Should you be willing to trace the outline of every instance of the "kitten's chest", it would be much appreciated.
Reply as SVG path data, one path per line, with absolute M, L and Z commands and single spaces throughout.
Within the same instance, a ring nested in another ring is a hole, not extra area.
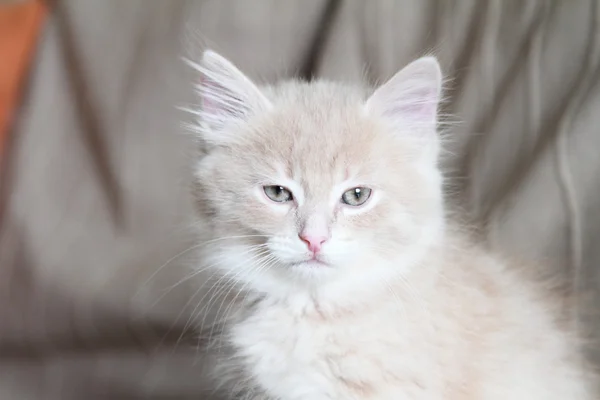
M 410 335 L 401 328 L 399 321 L 393 321 L 393 315 L 374 315 L 327 319 L 316 315 L 300 317 L 291 313 L 283 307 L 268 307 L 238 323 L 232 330 L 232 340 L 246 373 L 272 396 L 288 400 L 297 399 L 354 399 L 385 398 L 385 393 L 389 388 L 389 382 L 405 380 L 418 388 L 424 384 L 420 379 L 420 370 L 428 370 L 423 361 L 416 361 L 408 353 L 417 350 L 410 343 Z M 412 359 L 411 365 L 405 364 L 406 356 Z M 421 353 L 420 360 L 427 359 Z

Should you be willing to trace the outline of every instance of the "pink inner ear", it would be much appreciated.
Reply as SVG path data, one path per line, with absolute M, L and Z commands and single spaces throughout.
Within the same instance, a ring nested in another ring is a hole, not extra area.
M 422 120 L 434 119 L 436 117 L 438 98 L 437 91 L 432 88 L 422 88 L 420 89 L 413 89 L 410 93 L 404 94 L 402 99 L 396 100 L 387 110 L 386 114 L 391 117 L 399 117 L 411 119 Z
M 201 99 L 201 104 L 202 110 L 206 113 L 214 114 L 216 112 L 217 108 L 217 102 L 206 96 L 202 96 Z M 207 86 L 206 80 L 205 79 L 201 79 L 200 87 L 204 87 L 203 88 Z
M 199 82 L 199 86 L 201 89 L 202 96 L 201 99 L 201 105 L 204 112 L 211 113 L 215 113 L 217 110 L 217 102 L 210 97 L 205 95 L 206 92 L 216 92 L 218 86 L 214 80 L 212 80 L 205 76 L 201 76 Z
M 202 94 L 201 103 L 202 109 L 206 114 L 217 115 L 222 115 L 237 116 L 242 114 L 240 107 L 243 104 L 240 98 L 234 97 L 229 89 L 215 81 L 203 75 L 200 79 L 200 85 Z

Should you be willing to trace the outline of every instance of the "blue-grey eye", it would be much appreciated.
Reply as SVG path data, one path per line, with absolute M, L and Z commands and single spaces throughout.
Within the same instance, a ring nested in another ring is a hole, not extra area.
M 264 192 L 269 199 L 275 202 L 281 202 L 279 203 L 287 202 L 293 200 L 293 196 L 290 190 L 284 187 L 276 185 L 272 185 L 268 186 L 263 187 Z
M 342 196 L 341 199 L 342 203 L 352 206 L 361 206 L 370 198 L 371 194 L 371 189 L 364 187 L 358 187 L 347 190 Z

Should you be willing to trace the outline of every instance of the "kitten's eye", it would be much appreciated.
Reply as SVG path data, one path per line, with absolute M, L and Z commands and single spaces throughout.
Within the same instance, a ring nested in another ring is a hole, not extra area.
M 370 197 L 371 193 L 371 189 L 364 187 L 357 187 L 351 189 L 347 191 L 342 195 L 341 199 L 343 203 L 352 206 L 360 206 L 364 204 Z
M 275 185 L 265 186 L 263 188 L 266 195 L 269 199 L 275 202 L 281 202 L 279 203 L 287 202 L 293 200 L 293 196 L 290 190 L 284 187 Z

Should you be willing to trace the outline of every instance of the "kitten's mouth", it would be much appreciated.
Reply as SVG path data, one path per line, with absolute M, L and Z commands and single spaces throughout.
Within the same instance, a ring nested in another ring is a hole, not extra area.
M 312 258 L 314 259 L 303 260 L 305 261 L 297 262 L 292 264 L 293 267 L 304 268 L 327 268 L 331 266 L 327 263 L 323 261 L 316 258 Z

